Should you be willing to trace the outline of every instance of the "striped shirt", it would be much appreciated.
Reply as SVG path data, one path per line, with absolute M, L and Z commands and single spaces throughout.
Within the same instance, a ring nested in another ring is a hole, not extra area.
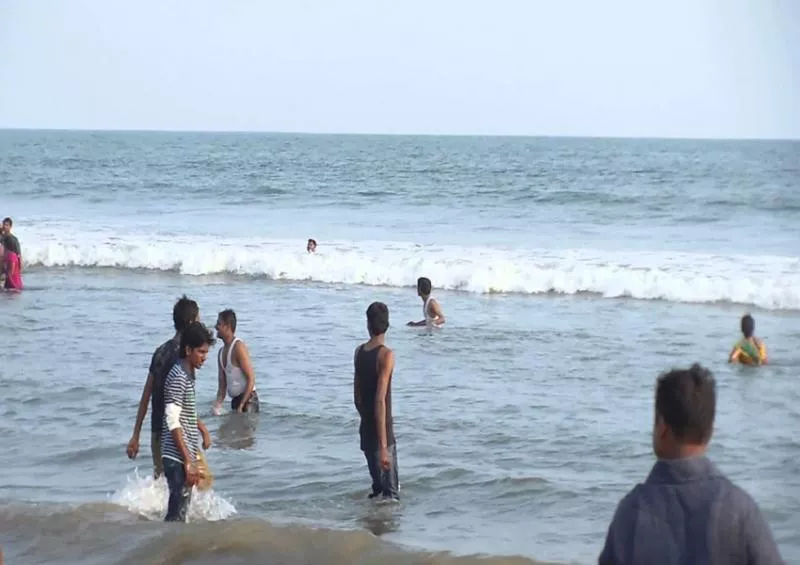
M 193 458 L 197 458 L 199 434 L 197 426 L 197 418 L 195 392 L 195 379 L 186 373 L 180 361 L 173 365 L 164 382 L 164 405 L 175 404 L 181 409 L 179 419 L 182 436 L 187 449 Z M 183 463 L 183 456 L 176 445 L 168 426 L 165 412 L 163 417 L 162 428 L 162 457 Z

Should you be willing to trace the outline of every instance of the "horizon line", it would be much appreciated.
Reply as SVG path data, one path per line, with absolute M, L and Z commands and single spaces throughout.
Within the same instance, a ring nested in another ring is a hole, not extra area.
M 504 133 L 407 133 L 368 131 L 346 131 L 338 132 L 290 130 L 189 129 L 116 128 L 84 128 L 16 127 L 0 126 L 0 131 L 25 132 L 69 132 L 92 133 L 131 133 L 216 134 L 296 136 L 332 136 L 375 137 L 425 137 L 504 138 L 553 139 L 585 139 L 640 140 L 689 141 L 749 141 L 772 142 L 800 142 L 800 137 L 713 137 L 699 136 L 695 137 L 679 136 L 631 135 L 599 135 Z

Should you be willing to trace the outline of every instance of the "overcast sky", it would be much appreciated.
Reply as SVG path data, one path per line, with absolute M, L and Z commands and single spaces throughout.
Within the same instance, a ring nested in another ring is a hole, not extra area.
M 154 1 L 68 0 L 0 0 L 0 127 L 45 128 L 487 134 L 622 136 L 800 138 L 800 0 L 281 0 Z

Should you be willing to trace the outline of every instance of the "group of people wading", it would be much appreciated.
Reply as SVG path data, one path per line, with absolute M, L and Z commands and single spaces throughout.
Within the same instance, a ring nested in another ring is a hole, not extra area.
M 165 476 L 170 491 L 165 521 L 185 521 L 194 486 L 207 485 L 209 472 L 199 447 L 206 450 L 213 444 L 208 430 L 197 414 L 195 381 L 197 372 L 204 364 L 215 339 L 210 330 L 200 322 L 199 305 L 184 295 L 173 307 L 174 335 L 158 347 L 153 354 L 142 393 L 132 436 L 126 450 L 129 458 L 134 459 L 139 453 L 141 428 L 150 405 L 151 409 L 151 449 L 155 477 Z M 366 311 L 369 340 L 358 347 L 354 355 L 354 402 L 361 419 L 359 430 L 361 449 L 364 453 L 372 482 L 370 497 L 399 499 L 397 460 L 392 413 L 391 379 L 394 367 L 394 353 L 384 342 L 389 325 L 389 309 L 383 302 L 373 302 Z M 248 346 L 236 336 L 237 320 L 234 310 L 224 310 L 217 315 L 216 335 L 224 343 L 217 356 L 218 390 L 213 406 L 214 415 L 220 415 L 226 394 L 231 398 L 230 409 L 234 412 L 259 412 L 259 401 Z M 431 281 L 421 277 L 416 287 L 423 304 L 423 320 L 408 322 L 410 326 L 440 327 L 446 322 L 441 307 L 431 295 Z

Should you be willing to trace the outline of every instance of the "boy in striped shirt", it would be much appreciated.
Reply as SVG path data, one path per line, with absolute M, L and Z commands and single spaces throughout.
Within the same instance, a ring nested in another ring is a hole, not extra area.
M 169 372 L 164 382 L 164 419 L 162 429 L 162 461 L 169 489 L 168 511 L 164 521 L 180 521 L 185 522 L 191 498 L 192 486 L 196 484 L 199 477 L 196 463 L 198 452 L 198 435 L 202 433 L 203 449 L 208 449 L 212 443 L 207 429 L 197 416 L 195 393 L 195 373 L 204 363 L 208 355 L 209 348 L 215 341 L 211 332 L 201 322 L 193 322 L 183 332 L 180 339 L 179 359 Z

